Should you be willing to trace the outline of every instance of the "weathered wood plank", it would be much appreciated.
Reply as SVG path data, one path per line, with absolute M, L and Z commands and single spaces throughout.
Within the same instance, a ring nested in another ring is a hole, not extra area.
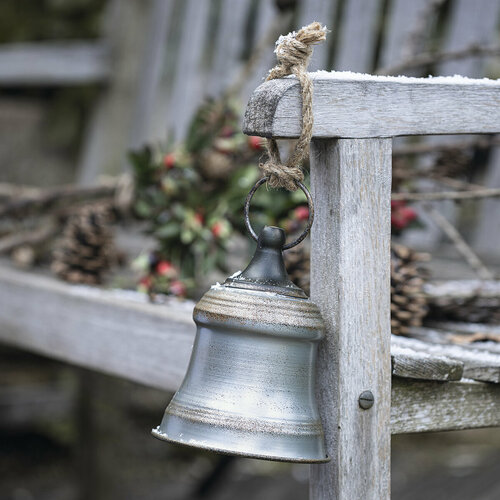
M 489 333 L 500 334 L 500 324 L 474 323 L 451 322 L 445 321 L 447 322 L 433 322 L 432 326 L 441 330 L 445 330 L 449 333 L 465 334 L 478 333 Z M 500 348 L 500 344 L 498 344 L 499 349 Z
M 419 432 L 453 430 L 500 426 L 500 385 L 469 381 L 442 383 L 444 382 L 412 381 L 394 377 L 392 387 L 391 428 L 391 434 L 397 434 Z
M 438 50 L 451 52 L 465 49 L 473 44 L 480 45 L 493 45 L 497 42 L 498 34 L 498 22 L 500 7 L 498 0 L 477 0 L 473 2 L 466 0 L 454 0 L 451 4 L 447 23 L 448 27 L 441 46 Z M 412 228 L 404 237 L 404 243 L 413 248 L 425 248 L 433 251 L 443 240 L 444 235 L 442 230 L 423 208 L 420 204 L 416 204 L 416 209 L 423 224 L 423 228 Z M 485 75 L 486 64 L 489 59 L 482 57 L 469 57 L 456 60 L 445 61 L 434 68 L 434 75 L 462 75 L 474 78 L 479 78 Z M 496 251 L 500 242 L 495 236 L 500 232 L 491 230 L 497 220 L 492 220 L 491 212 L 485 212 L 477 211 L 476 216 L 478 231 L 481 226 L 486 232 Z M 451 200 L 438 202 L 434 202 L 434 208 L 444 215 L 453 224 L 457 224 L 459 209 Z M 425 180 L 418 189 L 429 191 L 439 190 L 440 186 L 435 181 Z M 455 143 L 459 144 L 462 139 L 458 137 L 451 137 L 446 139 L 450 144 Z M 434 136 L 424 139 L 431 143 L 436 143 L 441 139 Z M 432 161 L 431 157 L 419 160 L 425 169 L 426 161 Z M 488 170 L 495 170 L 494 162 Z M 483 225 L 486 218 L 489 223 L 487 227 Z
M 445 51 L 454 51 L 466 49 L 472 45 L 484 46 L 495 44 L 498 36 L 498 22 L 500 11 L 500 2 L 496 0 L 475 0 L 471 2 L 467 0 L 455 0 L 451 5 L 451 12 L 448 32 L 442 48 Z M 483 75 L 486 61 L 484 57 L 469 57 L 464 59 L 447 61 L 439 65 L 437 74 L 444 75 L 453 75 L 458 74 L 477 78 Z
M 81 366 L 122 377 L 151 386 L 174 391 L 180 383 L 187 367 L 195 331 L 189 304 L 186 310 L 181 303 L 169 307 L 137 302 L 137 295 L 121 293 L 80 286 L 73 286 L 45 277 L 2 268 L 0 276 L 0 341 Z
M 263 41 L 268 35 L 273 26 L 279 26 L 283 21 L 280 22 L 280 14 L 275 4 L 274 0 L 260 0 L 257 6 L 255 33 L 253 50 L 255 50 L 259 44 L 264 43 Z M 249 76 L 240 93 L 240 99 L 242 103 L 246 103 L 256 87 L 262 83 L 270 70 L 276 62 L 276 59 L 271 41 L 268 46 L 268 50 L 265 50 L 256 64 L 254 69 Z
M 174 132 L 174 140 L 182 141 L 191 120 L 204 95 L 205 73 L 202 69 L 203 56 L 210 19 L 209 15 L 212 2 L 195 0 L 186 0 L 184 8 L 183 27 L 181 32 L 176 64 L 175 75 L 171 97 L 168 108 L 167 125 L 168 130 Z
M 335 69 L 342 70 L 365 72 L 371 72 L 373 69 L 375 50 L 375 42 L 379 20 L 380 0 L 372 0 L 368 2 L 361 0 L 350 0 L 344 3 L 344 15 L 338 24 L 341 32 L 334 63 Z
M 468 348 L 458 345 L 435 344 L 412 338 L 399 337 L 397 340 L 399 346 L 404 347 L 412 348 L 416 350 L 436 356 L 444 356 L 455 360 L 460 361 L 464 364 L 463 377 L 475 380 L 487 382 L 500 383 L 500 355 L 486 351 L 476 350 L 469 346 Z
M 470 279 L 466 280 L 437 280 L 424 284 L 424 290 L 427 298 L 433 301 L 437 301 L 441 299 L 453 298 L 466 300 L 476 298 L 474 297 L 489 298 L 500 297 L 500 280 L 489 280 Z
M 409 336 L 427 342 L 447 345 L 452 344 L 458 344 L 464 349 L 475 351 L 483 351 L 490 352 L 494 354 L 500 354 L 500 343 L 492 340 L 484 340 L 466 343 L 467 338 L 474 334 L 482 335 L 486 339 L 489 334 L 496 337 L 500 336 L 500 325 L 494 325 L 470 323 L 434 322 L 429 324 L 429 327 L 414 327 L 410 329 Z M 462 337 L 463 343 L 458 342 Z
M 488 199 L 480 202 L 477 218 L 476 229 L 474 237 L 474 248 L 482 255 L 494 258 L 498 258 L 498 250 L 500 246 L 500 224 L 498 214 L 498 200 L 494 199 Z M 494 188 L 500 188 L 500 147 L 495 147 L 490 153 L 489 165 L 483 182 L 487 187 Z
M 415 350 L 411 348 L 398 345 L 397 337 L 393 336 L 391 340 L 391 353 L 392 375 L 404 378 L 426 380 L 449 381 L 456 381 L 462 379 L 464 364 L 460 361 L 453 360 L 444 356 L 432 355 Z
M 109 0 L 106 5 L 105 34 L 107 42 L 113 49 L 113 70 L 107 85 L 102 90 L 96 101 L 83 138 L 77 173 L 77 182 L 84 185 L 94 185 L 100 175 L 117 175 L 122 172 L 129 144 L 133 119 L 133 109 L 130 103 L 135 101 L 140 78 L 141 58 L 145 40 L 144 34 L 148 31 L 149 14 L 152 0 L 139 3 L 125 0 Z
M 311 74 L 314 79 L 314 97 L 313 104 L 314 120 L 313 137 L 319 138 L 338 137 L 351 138 L 384 137 L 407 135 L 436 134 L 491 133 L 500 132 L 500 82 L 488 80 L 416 79 L 381 77 L 371 77 L 363 75 L 319 72 Z M 298 82 L 294 77 L 266 82 L 257 88 L 248 103 L 243 126 L 245 133 L 270 137 L 299 137 L 301 122 L 301 103 Z
M 323 23 L 326 27 L 332 31 L 337 28 L 333 25 L 335 12 L 337 8 L 338 0 L 308 0 L 299 3 L 299 20 L 297 24 L 297 29 L 316 21 Z M 315 48 L 309 64 L 310 70 L 325 69 L 329 69 L 329 56 L 330 46 L 334 37 L 328 36 L 325 42 L 321 43 Z
M 319 305 L 327 326 L 327 337 L 320 347 L 318 366 L 319 375 L 317 392 L 331 463 L 311 467 L 311 498 L 315 500 L 364 498 L 381 500 L 389 498 L 390 482 L 390 434 L 389 430 L 391 373 L 390 360 L 390 298 L 389 293 L 391 142 L 388 138 L 369 140 L 314 140 L 311 152 L 311 183 L 316 204 L 316 217 L 312 235 L 311 268 L 312 299 Z M 358 402 L 360 394 L 367 390 L 373 391 L 375 403 L 369 411 L 361 409 Z
M 152 128 L 153 123 L 154 109 L 158 101 L 158 96 L 167 45 L 167 35 L 170 18 L 173 7 L 173 0 L 152 0 L 148 21 L 147 40 L 144 45 L 140 70 L 141 77 L 138 83 L 137 95 L 133 113 L 129 144 L 131 149 L 137 149 L 156 138 L 155 132 Z M 164 126 L 161 133 L 165 133 Z
M 422 22 L 422 16 L 428 8 L 429 2 L 426 0 L 393 0 L 389 6 L 388 19 L 383 39 L 379 67 L 387 68 L 399 63 L 411 55 L 414 35 L 416 29 L 419 30 Z
M 33 85 L 68 85 L 106 82 L 110 76 L 111 64 L 109 47 L 103 42 L 81 41 L 75 42 L 46 42 L 0 45 L 0 85 L 28 86 Z
M 246 0 L 240 0 L 237 2 L 230 0 L 223 0 L 221 7 L 220 18 L 216 34 L 215 48 L 214 53 L 214 60 L 211 68 L 207 86 L 211 96 L 218 97 L 223 93 L 234 80 L 235 76 L 240 69 L 241 63 L 241 56 L 245 39 L 245 24 L 249 14 L 250 1 Z
M 135 292 L 109 291 L 65 284 L 50 278 L 0 267 L 0 341 L 67 362 L 114 375 L 172 392 L 176 390 L 186 370 L 194 334 L 194 324 L 191 320 L 191 305 L 180 303 L 162 305 L 140 302 Z M 392 432 L 396 433 L 480 427 L 500 425 L 500 385 L 477 383 L 469 381 L 442 383 L 423 381 L 411 383 L 395 376 L 392 382 Z M 393 355 L 398 355 L 393 342 Z M 338 420 L 338 412 L 333 417 Z

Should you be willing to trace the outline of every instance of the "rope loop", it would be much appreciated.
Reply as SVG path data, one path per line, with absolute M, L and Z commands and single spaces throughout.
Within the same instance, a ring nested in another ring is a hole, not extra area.
M 287 161 L 283 163 L 281 159 L 277 142 L 273 139 L 266 139 L 268 158 L 260 167 L 265 177 L 269 178 L 269 186 L 276 188 L 280 187 L 292 191 L 298 190 L 298 183 L 303 182 L 304 176 L 302 169 L 302 163 L 309 153 L 309 145 L 311 140 L 313 124 L 312 101 L 313 87 L 311 79 L 307 72 L 307 67 L 313 51 L 313 46 L 325 40 L 327 29 L 316 21 L 296 32 L 292 32 L 284 36 L 280 36 L 276 43 L 275 51 L 279 64 L 270 70 L 266 81 L 284 77 L 288 75 L 295 75 L 301 85 L 302 107 L 302 122 L 301 133 Z

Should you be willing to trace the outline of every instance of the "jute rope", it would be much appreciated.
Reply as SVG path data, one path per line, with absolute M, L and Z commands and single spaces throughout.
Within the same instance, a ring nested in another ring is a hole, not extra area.
M 302 162 L 308 154 L 312 133 L 313 124 L 312 101 L 313 87 L 311 79 L 307 72 L 307 67 L 313 51 L 313 46 L 325 40 L 327 29 L 317 22 L 313 22 L 299 30 L 277 39 L 275 52 L 279 63 L 270 71 L 266 81 L 283 77 L 292 74 L 296 76 L 301 86 L 302 106 L 302 124 L 301 133 L 287 161 L 282 163 L 277 142 L 273 139 L 267 139 L 268 160 L 259 166 L 265 175 L 269 177 L 269 186 L 274 187 L 281 187 L 294 192 L 297 188 L 297 183 L 303 180 Z

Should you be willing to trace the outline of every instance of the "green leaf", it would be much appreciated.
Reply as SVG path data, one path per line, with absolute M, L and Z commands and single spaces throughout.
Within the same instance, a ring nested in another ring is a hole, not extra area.
M 181 231 L 180 225 L 174 222 L 172 222 L 161 226 L 155 230 L 154 235 L 161 239 L 167 239 L 178 235 Z

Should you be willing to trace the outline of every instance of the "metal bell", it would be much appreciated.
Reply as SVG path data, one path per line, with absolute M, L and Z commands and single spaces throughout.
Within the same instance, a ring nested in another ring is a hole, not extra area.
M 266 226 L 260 233 L 256 252 L 248 267 L 227 279 L 222 285 L 216 284 L 205 294 L 195 307 L 193 316 L 198 328 L 187 373 L 181 386 L 166 409 L 162 422 L 152 433 L 160 439 L 224 453 L 271 460 L 312 463 L 329 461 L 325 449 L 323 432 L 314 395 L 316 357 L 318 343 L 324 336 L 324 323 L 317 307 L 308 298 L 304 291 L 292 283 L 287 275 L 282 256 L 286 233 L 280 228 Z

